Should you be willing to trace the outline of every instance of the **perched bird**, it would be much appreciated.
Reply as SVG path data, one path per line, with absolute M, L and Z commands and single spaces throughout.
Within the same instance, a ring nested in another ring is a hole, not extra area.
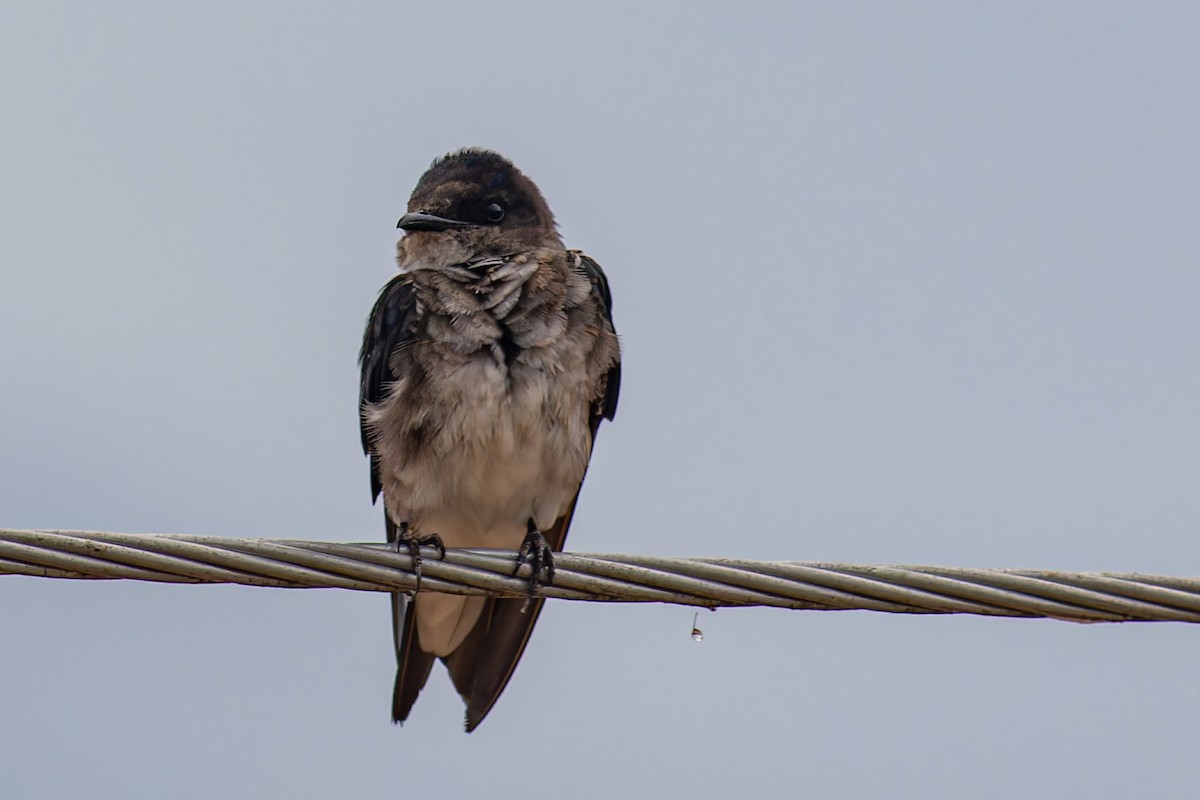
M 388 540 L 419 557 L 419 545 L 518 549 L 516 571 L 527 561 L 532 566 L 531 595 L 539 581 L 553 581 L 553 552 L 562 549 L 600 421 L 615 415 L 620 381 L 620 358 L 606 277 L 596 261 L 563 245 L 550 209 L 535 184 L 501 154 L 471 147 L 437 159 L 419 181 L 397 226 L 406 232 L 397 245 L 400 273 L 384 287 L 369 317 L 361 353 L 360 417 L 364 450 L 369 457 L 373 498 L 383 495 Z M 420 591 L 393 595 L 393 632 L 398 662 L 392 709 L 393 721 L 404 722 L 438 657 L 465 703 L 467 732 L 482 722 L 512 676 L 544 601 L 474 597 Z

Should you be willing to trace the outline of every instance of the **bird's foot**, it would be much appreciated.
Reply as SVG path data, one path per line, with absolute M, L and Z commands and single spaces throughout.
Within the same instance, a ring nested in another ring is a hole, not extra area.
M 513 574 L 517 574 L 523 564 L 530 563 L 531 571 L 528 586 L 528 596 L 533 599 L 539 586 L 552 584 L 555 570 L 551 546 L 531 519 L 528 524 L 528 531 L 519 549 Z M 521 612 L 529 606 L 527 601 Z M 545 572 L 544 582 L 541 575 Z
M 420 590 L 423 560 L 419 549 L 424 546 L 433 547 L 438 551 L 438 560 L 444 560 L 446 555 L 446 549 L 440 535 L 434 534 L 420 535 L 413 530 L 408 523 L 400 523 L 399 535 L 393 544 L 397 553 L 406 550 L 412 560 L 413 570 L 415 581 L 414 594 Z

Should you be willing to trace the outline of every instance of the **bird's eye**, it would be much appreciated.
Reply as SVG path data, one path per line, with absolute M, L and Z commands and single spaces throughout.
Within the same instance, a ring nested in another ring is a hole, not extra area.
M 484 208 L 485 217 L 489 223 L 498 223 L 504 219 L 505 213 L 504 207 L 498 202 L 493 201 Z

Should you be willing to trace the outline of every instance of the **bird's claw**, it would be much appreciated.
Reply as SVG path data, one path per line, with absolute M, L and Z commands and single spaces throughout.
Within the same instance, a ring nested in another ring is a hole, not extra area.
M 423 559 L 419 549 L 424 546 L 436 548 L 438 555 L 438 560 L 444 560 L 446 555 L 446 549 L 440 536 L 436 534 L 421 535 L 413 531 L 408 523 L 401 523 L 400 532 L 394 543 L 395 551 L 399 553 L 402 549 L 406 550 L 412 561 L 412 567 L 415 579 L 414 594 L 420 590 Z
M 529 526 L 529 530 L 519 549 L 513 574 L 518 574 L 523 564 L 529 563 L 531 570 L 528 586 L 528 592 L 529 598 L 534 598 L 540 585 L 549 585 L 553 583 L 555 568 L 553 558 L 552 549 L 549 543 L 532 522 Z M 541 580 L 543 571 L 545 572 L 545 581 Z

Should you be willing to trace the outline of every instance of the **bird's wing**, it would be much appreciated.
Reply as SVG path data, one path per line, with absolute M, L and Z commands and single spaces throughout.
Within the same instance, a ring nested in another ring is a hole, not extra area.
M 603 391 L 596 399 L 592 410 L 591 423 L 594 438 L 602 419 L 614 420 L 618 404 L 621 376 L 620 357 L 606 375 Z M 612 317 L 612 299 L 606 275 L 596 261 L 580 251 L 572 251 L 572 255 L 578 255 L 580 268 L 588 275 L 592 282 L 594 296 L 600 303 L 610 329 L 616 332 Z
M 385 399 L 391 385 L 399 376 L 395 374 L 393 362 L 397 349 L 415 338 L 414 311 L 416 303 L 415 290 L 407 274 L 400 274 L 391 280 L 383 289 L 369 316 L 359 359 L 361 370 L 360 395 L 360 430 L 364 453 L 370 457 L 371 485 L 373 501 L 378 499 L 381 489 L 378 457 L 373 448 L 366 419 L 368 407 L 376 405 Z
M 381 490 L 378 456 L 374 451 L 366 418 L 367 409 L 385 400 L 392 383 L 399 377 L 395 371 L 396 351 L 415 337 L 414 323 L 415 291 L 407 275 L 401 274 L 390 281 L 383 289 L 369 317 L 360 356 L 361 375 L 360 392 L 360 423 L 363 448 L 370 459 L 370 475 L 373 500 L 377 500 Z M 407 594 L 398 592 L 391 596 L 394 643 L 398 666 L 393 703 L 393 720 L 399 722 L 405 719 L 430 673 L 435 657 L 416 646 L 415 618 L 411 599 Z M 395 542 L 398 536 L 397 524 L 385 514 L 387 542 Z
M 510 679 L 521 657 L 544 603 L 542 599 L 531 600 L 504 598 L 489 598 L 476 625 L 457 649 L 443 659 L 457 691 L 466 701 L 466 729 L 469 733 L 483 720 L 497 701 Z M 602 419 L 613 419 L 616 411 L 620 380 L 620 359 L 608 372 L 603 385 L 593 400 L 590 419 L 593 441 Z M 595 260 L 577 251 L 568 253 L 591 279 L 593 297 L 600 305 L 608 326 L 613 329 L 611 296 L 605 274 Z M 554 551 L 562 551 L 578 498 L 578 489 L 568 509 L 543 535 Z
M 397 659 L 397 672 L 394 686 L 392 714 L 393 722 L 401 723 L 406 720 L 420 692 L 423 688 L 430 674 L 435 656 L 421 649 L 417 644 L 415 605 L 411 596 L 401 591 L 391 594 L 393 636 Z M 392 520 L 387 519 L 389 541 L 394 541 L 397 535 Z

